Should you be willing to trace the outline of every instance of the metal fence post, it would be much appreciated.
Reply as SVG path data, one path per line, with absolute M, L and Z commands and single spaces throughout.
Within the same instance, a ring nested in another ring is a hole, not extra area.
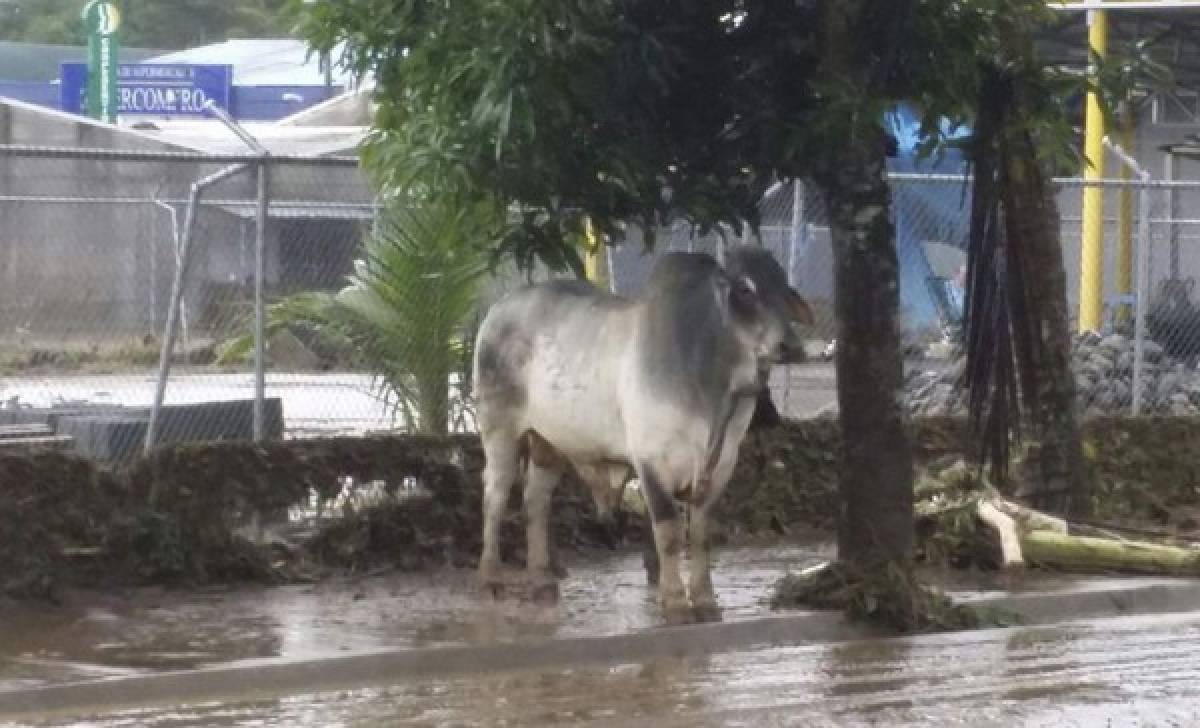
M 266 324 L 264 292 L 266 269 L 266 227 L 268 223 L 270 185 L 269 181 L 270 169 L 268 155 L 264 153 L 263 160 L 258 166 L 258 181 L 255 250 L 255 327 L 254 331 L 255 381 L 253 409 L 253 438 L 256 443 L 263 441 L 265 430 L 265 332 Z
M 146 432 L 144 451 L 148 454 L 156 444 L 158 426 L 170 370 L 171 358 L 177 338 L 182 299 L 192 258 L 192 243 L 197 211 L 204 189 L 247 168 L 244 164 L 234 164 L 194 183 L 191 188 L 182 236 L 179 245 L 179 262 L 176 268 L 160 354 L 155 396 Z
M 1149 184 L 1152 176 L 1127 151 L 1108 137 L 1104 137 L 1102 143 L 1130 170 L 1139 178 L 1137 275 L 1135 299 L 1135 328 L 1134 357 L 1131 390 L 1131 413 L 1136 416 L 1141 411 L 1141 373 L 1143 364 L 1145 307 L 1146 289 L 1148 285 L 1149 235 L 1150 214 L 1149 199 Z M 1126 180 L 1122 185 L 1129 185 Z
M 796 284 L 796 251 L 803 227 L 805 214 L 804 203 L 804 187 L 800 179 L 795 179 L 793 185 L 792 224 L 789 239 L 787 259 L 787 278 L 789 286 L 794 288 Z
M 1135 302 L 1135 345 L 1134 352 L 1131 412 L 1135 416 L 1140 413 L 1142 402 L 1142 375 L 1144 355 L 1146 300 L 1148 295 L 1150 228 L 1150 191 L 1143 181 L 1138 198 L 1138 243 L 1136 267 Z
M 257 139 L 238 124 L 228 112 L 209 100 L 205 105 L 206 109 L 215 116 L 243 142 L 260 157 L 257 167 L 258 171 L 255 253 L 255 286 L 254 363 L 255 375 L 252 434 L 254 442 L 260 442 L 264 439 L 265 371 L 265 313 L 264 290 L 266 247 L 265 233 L 269 212 L 269 151 Z
M 1178 279 L 1180 275 L 1180 261 L 1179 228 L 1175 221 L 1179 219 L 1177 207 L 1178 196 L 1173 188 L 1168 188 L 1166 195 L 1167 199 L 1168 223 L 1169 257 L 1168 261 L 1169 269 L 1169 275 L 1171 279 Z M 1175 156 L 1168 152 L 1164 157 L 1164 177 L 1167 182 L 1175 182 Z

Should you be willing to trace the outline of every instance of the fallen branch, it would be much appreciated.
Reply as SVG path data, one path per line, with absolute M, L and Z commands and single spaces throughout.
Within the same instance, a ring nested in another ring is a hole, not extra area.
M 1049 531 L 1031 531 L 1021 536 L 1021 545 L 1026 563 L 1050 567 L 1066 571 L 1113 572 L 1186 576 L 1200 575 L 1200 550 L 1154 543 L 1057 534 Z
M 1013 569 L 1031 565 L 1078 572 L 1109 572 L 1185 576 L 1200 575 L 1200 549 L 1143 540 L 1134 541 L 1092 524 L 1076 524 L 1020 505 L 1006 499 L 988 483 L 978 481 L 972 472 L 961 461 L 949 467 L 938 477 L 921 477 L 916 511 L 920 517 L 934 523 L 935 531 L 941 530 L 941 541 L 957 540 L 958 550 L 985 542 L 998 547 L 998 568 Z M 973 528 L 982 533 L 972 535 L 970 526 L 964 530 L 964 515 L 973 514 Z
M 1015 519 L 996 506 L 989 500 L 981 499 L 977 504 L 976 513 L 980 521 L 998 534 L 1001 553 L 1001 568 L 1008 569 L 1026 565 Z

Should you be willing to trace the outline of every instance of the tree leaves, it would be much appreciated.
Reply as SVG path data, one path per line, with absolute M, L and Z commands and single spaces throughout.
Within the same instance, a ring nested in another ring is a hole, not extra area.
M 611 243 L 621 241 L 624 222 L 649 228 L 681 216 L 705 232 L 721 224 L 756 223 L 758 198 L 777 177 L 779 132 L 771 131 L 785 107 L 793 125 L 809 94 L 804 72 L 812 51 L 806 17 L 808 2 L 783 7 L 776 3 L 705 0 L 701 2 L 474 0 L 448 4 L 415 0 L 404 3 L 328 0 L 316 3 L 301 29 L 321 49 L 345 43 L 348 63 L 361 70 L 372 70 L 381 82 L 379 128 L 367 160 L 382 185 L 399 190 L 420 182 L 461 199 L 489 198 L 518 211 L 502 252 L 524 263 L 534 257 L 554 269 L 578 268 L 577 246 L 586 215 Z

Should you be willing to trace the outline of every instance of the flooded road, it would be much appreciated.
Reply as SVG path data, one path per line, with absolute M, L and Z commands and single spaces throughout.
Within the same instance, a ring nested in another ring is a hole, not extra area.
M 81 594 L 65 607 L 0 604 L 0 716 L 43 716 L 0 726 L 440 726 L 671 726 L 878 725 L 1049 726 L 1200 725 L 1200 613 L 1176 613 L 1200 605 L 1200 585 L 1183 580 L 1067 578 L 1031 572 L 1017 578 L 958 578 L 946 587 L 959 598 L 1059 601 L 1041 617 L 1061 624 L 899 639 L 869 639 L 868 633 L 829 614 L 774 614 L 763 604 L 780 574 L 827 559 L 828 546 L 798 544 L 784 547 L 720 549 L 714 574 L 726 621 L 713 625 L 664 629 L 635 552 L 571 563 L 560 604 L 545 608 L 518 601 L 490 604 L 478 600 L 469 571 L 382 575 L 310 585 L 197 592 L 142 590 L 121 596 Z M 1084 621 L 1085 614 L 1137 613 L 1149 609 L 1161 614 Z M 65 719 L 49 720 L 47 710 L 69 711 Z M 171 706 L 118 710 L 121 705 Z
M 317 693 L 273 700 L 197 705 L 99 715 L 61 725 L 102 728 L 133 726 L 478 726 L 847 726 L 870 725 L 970 726 L 1200 726 L 1200 614 L 1113 618 L 1060 626 L 1021 628 L 744 651 L 700 657 L 653 659 L 596 666 L 516 670 L 406 681 L 387 687 Z
M 123 597 L 82 594 L 73 599 L 79 606 L 12 605 L 0 608 L 0 690 L 172 669 L 186 669 L 258 658 L 304 659 L 388 648 L 409 648 L 541 638 L 621 634 L 658 625 L 661 614 L 646 582 L 639 552 L 611 554 L 585 563 L 568 563 L 570 574 L 562 583 L 560 604 L 548 607 L 517 601 L 488 604 L 477 598 L 472 571 L 448 570 L 427 574 L 389 574 L 371 578 L 330 580 L 316 585 L 242 588 L 198 593 L 140 589 Z M 830 557 L 831 547 L 816 544 L 767 549 L 742 548 L 717 551 L 714 580 L 727 620 L 769 615 L 770 611 L 763 602 L 786 569 L 802 569 Z

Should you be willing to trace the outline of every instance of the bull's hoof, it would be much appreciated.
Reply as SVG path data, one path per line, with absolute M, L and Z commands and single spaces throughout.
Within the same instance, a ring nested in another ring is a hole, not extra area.
M 663 606 L 664 623 L 668 626 L 675 626 L 693 624 L 696 620 L 693 610 L 689 605 L 681 605 Z
M 658 560 L 656 556 L 650 557 L 643 555 L 643 564 L 646 576 L 648 586 L 655 587 L 659 586 L 660 569 Z
M 701 602 L 693 605 L 691 610 L 696 623 L 705 623 L 718 622 L 722 621 L 722 614 L 718 605 L 714 602 Z
M 667 625 L 689 624 L 694 621 L 692 609 L 685 593 L 682 589 L 668 589 L 660 593 L 660 601 Z
M 503 599 L 505 595 L 505 585 L 501 570 L 497 567 L 491 566 L 481 566 L 477 574 L 477 581 L 482 596 L 495 600 Z
M 531 598 L 533 602 L 542 605 L 554 605 L 558 603 L 560 596 L 559 586 L 557 582 L 548 582 L 534 585 L 531 591 Z
M 481 582 L 480 587 L 481 595 L 486 599 L 497 601 L 504 599 L 506 591 L 505 585 L 501 582 L 493 580 Z
M 659 571 L 656 565 L 653 568 L 649 567 L 646 568 L 646 573 L 647 585 L 650 587 L 657 587 L 659 584 Z

